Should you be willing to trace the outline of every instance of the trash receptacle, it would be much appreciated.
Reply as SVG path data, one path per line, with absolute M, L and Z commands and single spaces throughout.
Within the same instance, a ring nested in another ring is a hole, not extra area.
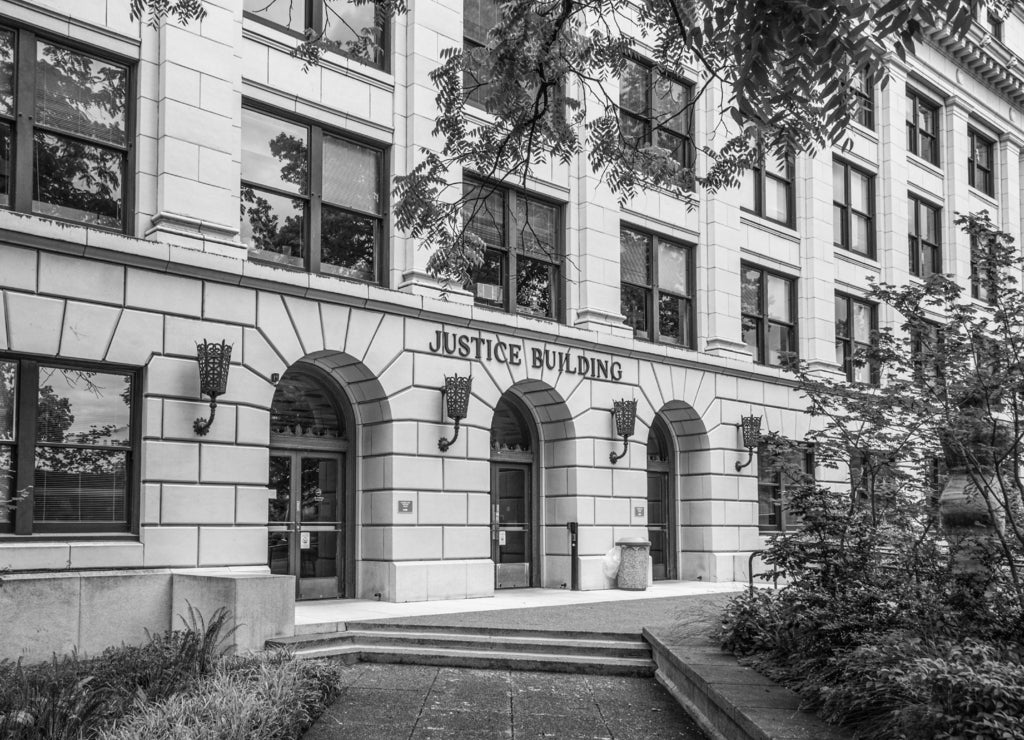
M 648 583 L 650 542 L 640 537 L 627 537 L 619 540 L 615 543 L 620 547 L 621 561 L 617 578 L 617 587 L 622 590 L 646 590 Z

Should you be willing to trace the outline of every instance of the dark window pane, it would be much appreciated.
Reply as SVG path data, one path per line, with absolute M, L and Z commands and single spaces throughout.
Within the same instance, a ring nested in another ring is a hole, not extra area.
M 242 151 L 241 174 L 243 180 L 298 194 L 308 194 L 308 132 L 305 127 L 243 108 L 242 113 Z
M 116 450 L 64 447 L 37 446 L 35 452 L 35 465 L 33 499 L 34 519 L 39 522 L 97 522 L 127 525 L 127 451 Z
M 241 237 L 257 257 L 291 265 L 302 266 L 303 245 L 304 239 L 305 201 L 262 191 L 243 185 L 241 191 L 242 212 Z
M 687 135 L 687 88 L 679 82 L 668 78 L 658 76 L 652 92 L 652 106 L 655 125 L 664 127 L 680 135 Z
M 795 352 L 794 334 L 791 327 L 779 325 L 769 322 L 768 329 L 768 346 L 765 360 L 766 364 L 778 366 L 786 360 L 791 359 L 788 355 Z
M 645 119 L 641 119 L 624 113 L 621 118 L 621 131 L 625 145 L 631 150 L 640 150 L 646 148 L 649 143 L 649 127 Z
M 13 447 L 9 445 L 0 445 L 0 524 L 8 524 L 11 520 L 11 512 L 10 508 L 14 502 L 14 460 Z
M 549 263 L 520 256 L 517 260 L 517 268 L 516 297 L 518 312 L 548 318 L 554 318 L 554 307 L 552 279 L 552 273 L 554 269 Z
M 15 81 L 15 34 L 10 31 L 0 29 L 0 115 L 14 116 Z
M 848 343 L 838 338 L 835 344 L 836 362 L 844 372 L 848 372 L 848 363 L 847 351 Z
M 649 69 L 638 63 L 628 59 L 625 63 L 620 81 L 619 103 L 621 108 L 629 112 L 642 116 L 647 115 L 647 93 L 651 73 Z
M 123 147 L 127 145 L 126 120 L 127 85 L 128 76 L 125 68 L 53 44 L 41 42 L 37 43 L 37 64 L 35 72 L 36 104 L 36 124 L 103 143 Z
M 761 280 L 762 272 L 756 269 L 744 268 L 741 277 L 741 298 L 742 312 L 751 314 L 762 315 Z
M 129 376 L 65 368 L 40 366 L 37 417 L 37 438 L 39 442 L 69 443 L 126 447 L 130 445 L 130 416 L 131 380 Z
M 0 441 L 14 441 L 16 429 L 17 370 L 17 362 L 2 361 L 0 365 Z
M 743 340 L 749 350 L 753 356 L 755 362 L 760 362 L 760 332 L 761 320 L 746 316 L 742 316 L 742 328 Z
M 620 265 L 621 279 L 625 282 L 635 283 L 646 286 L 650 284 L 650 274 L 652 238 L 648 235 L 626 229 L 622 229 L 620 233 Z
M 557 215 L 559 211 L 553 206 L 519 196 L 516 200 L 517 247 L 521 250 L 533 252 L 554 260 L 558 255 Z
M 848 309 L 849 301 L 847 298 L 836 296 L 834 305 L 835 307 L 835 333 L 838 338 L 850 338 L 850 329 L 848 321 Z
M 321 271 L 355 279 L 371 281 L 375 279 L 375 266 L 377 219 L 345 211 L 329 206 L 325 203 L 322 207 L 321 236 Z
M 846 210 L 843 206 L 833 204 L 833 240 L 835 245 L 845 246 L 843 231 L 843 227 Z
M 691 346 L 690 329 L 690 301 L 673 296 L 664 294 L 659 296 L 659 338 L 663 341 L 684 346 Z
M 497 0 L 465 0 L 463 5 L 464 19 L 464 35 L 482 44 L 487 42 L 487 33 L 498 24 L 501 13 L 500 6 Z
M 668 151 L 670 159 L 677 164 L 680 169 L 688 166 L 689 156 L 689 151 L 688 140 L 680 136 L 670 132 L 662 130 L 657 130 L 655 137 L 655 145 Z
M 648 291 L 634 286 L 621 285 L 621 310 L 625 318 L 625 323 L 633 328 L 636 336 L 649 338 L 648 303 Z
M 324 2 L 324 35 L 327 40 L 337 43 L 340 51 L 351 56 L 378 65 L 384 56 L 381 41 L 381 28 L 377 23 L 374 3 L 356 5 L 350 2 Z
M 268 544 L 268 566 L 272 574 L 283 575 L 293 575 L 289 565 L 290 533 L 277 531 L 273 531 L 269 533 Z
M 471 192 L 467 194 L 463 207 L 463 217 L 466 224 L 466 232 L 480 238 L 487 247 L 504 248 L 504 199 L 502 193 L 486 185 L 472 188 Z
M 268 487 L 275 495 L 268 500 L 268 519 L 269 523 L 286 522 L 292 521 L 291 500 L 291 458 L 275 455 L 270 457 Z M 271 549 L 273 553 L 273 533 L 271 539 Z M 286 548 L 284 554 L 287 559 Z M 275 392 L 275 401 L 278 396 Z
M 499 308 L 504 308 L 504 290 L 506 270 L 504 254 L 498 251 L 489 249 L 484 252 L 482 265 L 474 271 L 471 283 L 468 287 L 474 295 L 477 303 L 493 306 Z
M 342 521 L 342 513 L 339 507 L 337 484 L 338 478 L 338 466 L 335 460 L 328 458 L 302 458 L 300 472 L 301 499 L 300 503 L 300 517 L 303 522 L 330 523 Z
M 337 138 L 325 136 L 323 142 L 324 153 L 323 174 L 323 198 L 325 202 L 375 214 L 380 214 L 381 155 L 379 151 L 365 147 Z
M 244 0 L 243 7 L 244 11 L 255 14 L 262 19 L 300 33 L 306 29 L 307 23 L 305 5 L 310 0 Z
M 34 144 L 33 212 L 102 227 L 120 229 L 123 225 L 122 185 L 125 157 L 122 152 L 47 133 L 35 131 Z
M 11 206 L 11 178 L 13 133 L 10 126 L 6 124 L 0 124 L 0 206 Z

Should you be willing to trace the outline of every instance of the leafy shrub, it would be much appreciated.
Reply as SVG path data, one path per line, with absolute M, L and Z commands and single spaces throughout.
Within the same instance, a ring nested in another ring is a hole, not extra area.
M 175 695 L 162 702 L 148 705 L 100 735 L 101 740 L 132 740 L 142 737 L 153 740 L 285 740 L 299 737 L 339 692 L 341 667 L 333 662 L 297 661 L 280 655 L 276 656 L 229 660 L 218 666 L 210 675 L 196 683 L 190 691 Z
M 0 664 L 0 737 L 12 740 L 75 740 L 96 730 L 106 718 L 106 705 L 104 696 L 80 670 L 81 664 L 76 655 L 62 660 L 54 659 L 51 663 L 26 667 L 6 661 Z

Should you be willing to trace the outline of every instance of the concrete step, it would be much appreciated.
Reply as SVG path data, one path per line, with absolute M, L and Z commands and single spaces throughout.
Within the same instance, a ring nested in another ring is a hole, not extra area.
M 269 640 L 266 646 L 287 648 L 300 658 L 330 657 L 350 663 L 358 661 L 580 673 L 591 674 L 643 676 L 653 675 L 655 669 L 649 645 L 638 635 L 550 632 L 531 630 L 502 630 L 491 628 L 424 627 L 409 625 L 375 625 L 367 629 L 365 623 L 352 623 L 350 629 L 331 633 L 307 634 Z

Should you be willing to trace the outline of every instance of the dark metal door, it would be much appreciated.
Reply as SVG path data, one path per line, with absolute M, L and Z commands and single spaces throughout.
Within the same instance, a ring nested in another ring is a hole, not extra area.
M 652 559 L 653 575 L 654 580 L 674 579 L 674 547 L 672 533 L 670 508 L 673 502 L 669 490 L 669 473 L 661 471 L 647 473 L 648 537 L 651 543 L 650 555 Z
M 338 598 L 344 594 L 344 534 L 343 455 L 294 452 L 273 452 L 270 457 L 270 487 L 277 495 L 269 501 L 269 535 L 268 562 L 271 572 L 296 576 L 298 599 Z
M 518 465 L 502 463 L 492 463 L 492 558 L 495 563 L 495 587 L 499 589 L 506 588 L 524 588 L 531 586 L 532 536 L 531 483 L 532 471 L 531 465 Z

